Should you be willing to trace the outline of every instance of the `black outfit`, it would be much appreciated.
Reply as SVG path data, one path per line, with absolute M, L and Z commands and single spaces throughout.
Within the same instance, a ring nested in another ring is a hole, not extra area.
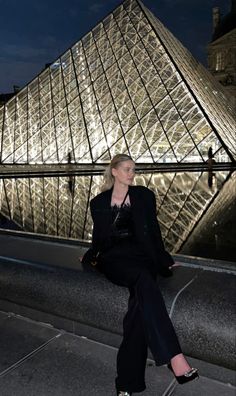
M 100 194 L 91 201 L 91 212 L 94 223 L 92 251 L 95 255 L 100 250 L 99 269 L 109 280 L 118 285 L 127 287 L 130 292 L 128 310 L 123 323 L 124 327 L 123 340 L 117 355 L 117 372 L 116 385 L 117 389 L 130 392 L 142 392 L 145 388 L 145 370 L 147 355 L 147 347 L 149 347 L 158 366 L 168 363 L 170 359 L 181 352 L 180 346 L 172 324 L 167 313 L 164 301 L 156 281 L 156 274 L 160 273 L 168 276 L 172 272 L 167 268 L 173 264 L 173 258 L 165 251 L 161 236 L 160 229 L 156 217 L 156 204 L 155 197 L 152 191 L 144 187 L 138 186 L 129 186 L 130 205 L 125 205 L 120 211 L 114 227 L 113 222 L 119 208 L 111 206 L 112 189 Z

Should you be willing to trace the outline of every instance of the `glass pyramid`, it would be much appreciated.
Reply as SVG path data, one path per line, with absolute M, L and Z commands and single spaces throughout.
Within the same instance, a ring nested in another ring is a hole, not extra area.
M 129 153 L 137 163 L 203 162 L 207 160 L 208 148 L 212 146 L 215 159 L 219 162 L 228 162 L 236 159 L 236 146 L 235 135 L 236 127 L 233 104 L 223 91 L 219 83 L 191 55 L 180 43 L 139 0 L 127 0 L 90 32 L 40 74 L 0 109 L 0 150 L 2 163 L 31 164 L 47 164 L 64 163 L 68 161 L 68 154 L 74 162 L 83 164 L 106 163 L 116 153 Z

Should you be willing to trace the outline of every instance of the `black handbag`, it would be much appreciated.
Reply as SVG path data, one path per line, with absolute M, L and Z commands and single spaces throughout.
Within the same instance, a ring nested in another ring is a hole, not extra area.
M 101 250 L 97 252 L 94 251 L 92 247 L 88 249 L 84 255 L 81 261 L 82 265 L 85 270 L 89 270 L 89 271 L 93 270 L 97 267 L 98 267 Z

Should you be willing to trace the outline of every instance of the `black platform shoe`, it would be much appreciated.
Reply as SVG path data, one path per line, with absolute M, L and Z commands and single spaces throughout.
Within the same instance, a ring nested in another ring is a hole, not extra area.
M 125 391 L 124 391 L 117 391 L 117 396 L 130 396 L 133 394 Z
M 176 379 L 179 384 L 184 384 L 193 380 L 197 378 L 199 378 L 198 369 L 194 368 L 192 368 L 187 372 L 183 375 L 179 376 L 176 376 L 173 371 L 171 364 L 168 364 L 167 366 L 169 369 L 174 375 Z

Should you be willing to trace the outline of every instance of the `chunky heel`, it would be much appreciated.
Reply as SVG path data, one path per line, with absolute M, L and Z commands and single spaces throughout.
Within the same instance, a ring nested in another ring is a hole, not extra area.
M 196 368 L 192 368 L 187 372 L 184 374 L 180 376 L 176 376 L 173 371 L 171 364 L 169 363 L 167 366 L 169 370 L 173 373 L 176 379 L 179 384 L 184 384 L 193 380 L 199 378 L 198 369 Z

